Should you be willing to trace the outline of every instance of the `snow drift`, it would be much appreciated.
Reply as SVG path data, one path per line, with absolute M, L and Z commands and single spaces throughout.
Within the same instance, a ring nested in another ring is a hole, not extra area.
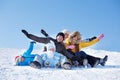
M 16 49 L 4 48 L 0 48 L 0 80 L 120 80 L 120 59 L 120 52 L 114 52 L 102 50 L 96 50 L 88 48 L 83 50 L 88 54 L 100 57 L 102 58 L 103 57 L 106 55 L 108 55 L 108 60 L 106 64 L 106 66 L 102 67 L 104 66 L 98 65 L 97 67 L 93 68 L 87 68 L 75 67 L 71 69 L 73 70 L 56 69 L 47 68 L 37 69 L 32 68 L 28 66 L 13 66 L 14 58 L 15 56 L 20 54 L 24 52 L 26 50 L 24 49 Z M 38 53 L 41 51 L 37 50 L 34 50 L 33 53 Z

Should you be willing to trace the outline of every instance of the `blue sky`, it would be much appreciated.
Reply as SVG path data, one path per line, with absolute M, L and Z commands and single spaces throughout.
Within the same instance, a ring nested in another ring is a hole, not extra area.
M 23 33 L 22 34 L 21 29 L 25 29 L 30 33 L 32 33 L 39 36 L 43 36 L 40 32 L 41 29 L 45 29 L 51 36 L 55 37 L 55 35 L 59 32 L 64 29 L 68 29 L 69 31 L 73 31 L 78 30 L 82 35 L 83 39 L 94 36 L 98 36 L 99 34 L 104 33 L 105 37 L 99 42 L 91 47 L 95 49 L 105 50 L 112 51 L 120 51 L 120 25 L 120 0 L 0 0 L 0 48 L 27 48 L 28 45 L 31 40 L 25 37 Z

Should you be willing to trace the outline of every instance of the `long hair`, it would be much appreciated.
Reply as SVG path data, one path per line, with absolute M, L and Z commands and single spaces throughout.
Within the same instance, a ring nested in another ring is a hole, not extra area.
M 71 33 L 69 37 L 70 42 L 73 44 L 79 44 L 79 43 L 81 40 L 81 34 L 77 31 L 75 31 Z M 77 35 L 77 40 L 75 41 L 74 42 L 73 37 L 76 37 Z

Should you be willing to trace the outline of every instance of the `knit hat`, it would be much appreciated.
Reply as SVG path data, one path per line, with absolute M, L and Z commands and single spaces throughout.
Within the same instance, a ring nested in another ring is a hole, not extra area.
M 59 32 L 56 37 L 60 35 L 61 36 L 63 37 L 63 40 L 65 36 L 64 33 L 60 32 Z

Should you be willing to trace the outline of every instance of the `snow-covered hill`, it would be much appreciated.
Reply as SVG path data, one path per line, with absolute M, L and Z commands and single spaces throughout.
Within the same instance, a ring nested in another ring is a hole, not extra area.
M 72 70 L 56 69 L 43 68 L 41 69 L 35 69 L 28 66 L 13 66 L 13 60 L 15 56 L 20 54 L 24 52 L 26 50 L 24 49 L 14 49 L 4 48 L 0 48 L 0 80 L 120 80 L 120 52 L 113 52 L 101 50 L 87 49 L 85 49 L 85 52 L 89 53 L 88 54 L 100 57 L 105 57 L 103 56 L 107 55 L 109 56 L 108 60 L 106 64 L 107 65 L 103 67 L 99 65 L 95 68 L 82 68 L 78 67 L 76 68 L 72 68 Z M 34 50 L 33 54 L 34 53 L 39 53 L 39 50 Z

